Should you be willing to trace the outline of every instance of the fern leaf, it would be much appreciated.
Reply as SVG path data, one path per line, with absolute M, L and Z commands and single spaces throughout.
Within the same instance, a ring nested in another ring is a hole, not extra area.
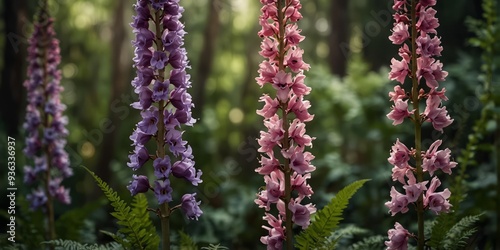
M 455 215 L 452 213 L 443 213 L 438 216 L 436 220 L 432 227 L 430 240 L 428 243 L 429 246 L 436 249 L 441 249 L 443 245 L 443 240 L 445 240 L 446 235 L 448 231 L 449 231 L 456 221 Z
M 148 202 L 146 196 L 143 194 L 137 194 L 134 198 L 132 205 L 132 210 L 131 212 L 135 215 L 134 219 L 137 223 L 141 225 L 144 231 L 140 235 L 144 235 L 144 239 L 147 249 L 154 249 L 154 250 L 158 249 L 160 243 L 160 239 L 156 231 L 156 228 L 152 222 L 151 218 L 147 209 L 148 207 Z
M 59 239 L 55 240 L 54 240 L 42 242 L 42 244 L 52 245 L 54 246 L 56 250 L 122 250 L 123 248 L 115 242 L 109 243 L 105 245 L 89 244 L 84 244 L 74 241 L 70 240 L 66 240 Z
M 120 227 L 117 233 L 121 233 L 127 237 L 128 241 L 121 241 L 129 244 L 123 246 L 126 248 L 140 249 L 143 250 L 149 249 L 146 243 L 151 240 L 149 236 L 145 233 L 141 233 L 141 222 L 136 221 L 135 214 L 131 211 L 131 207 L 124 201 L 120 197 L 116 191 L 115 191 L 104 181 L 93 172 L 87 168 L 82 166 L 93 178 L 106 197 L 110 202 L 112 207 L 114 208 L 114 212 L 110 214 L 117 219 L 118 219 L 117 223 Z
M 295 246 L 300 249 L 313 249 L 320 248 L 328 241 L 328 237 L 338 225 L 342 219 L 342 212 L 347 206 L 350 199 L 364 183 L 368 181 L 367 179 L 357 181 L 347 186 L 340 191 L 338 193 L 325 207 L 317 212 L 309 227 L 299 234 L 296 238 L 296 242 Z
M 452 227 L 446 234 L 445 240 L 443 241 L 444 249 L 461 249 L 467 244 L 467 240 L 477 231 L 473 226 L 479 219 L 482 214 L 477 215 L 467 216 L 463 218 Z
M 198 249 L 198 248 L 195 242 L 192 240 L 190 236 L 182 231 L 179 231 L 180 239 L 179 246 L 180 244 L 180 249 L 190 250 L 194 250 Z

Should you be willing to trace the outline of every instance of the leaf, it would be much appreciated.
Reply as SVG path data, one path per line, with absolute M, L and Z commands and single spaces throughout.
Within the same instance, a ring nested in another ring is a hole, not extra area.
M 307 229 L 306 229 L 296 236 L 296 242 L 295 246 L 300 249 L 314 249 L 323 247 L 327 243 L 328 239 L 327 237 L 335 230 L 342 219 L 342 212 L 347 206 L 350 199 L 364 183 L 368 181 L 368 179 L 364 179 L 355 182 L 347 186 L 340 191 L 338 193 L 323 209 L 317 211 L 316 216 Z
M 180 249 L 191 250 L 197 250 L 198 248 L 196 244 L 190 237 L 190 236 L 182 231 L 179 231 L 180 239 L 180 244 L 179 242 L 180 248 Z
M 105 182 L 93 172 L 86 167 L 82 166 L 94 179 L 106 197 L 110 202 L 115 211 L 110 214 L 118 220 L 117 223 L 120 227 L 117 234 L 123 234 L 127 239 L 119 242 L 126 248 L 147 250 L 148 249 L 158 249 L 159 239 L 156 239 L 156 233 L 151 234 L 152 229 L 151 228 L 153 224 L 149 225 L 150 221 L 143 222 L 142 220 L 145 216 L 143 211 L 145 211 L 147 207 L 147 201 L 141 200 L 143 198 L 135 198 L 134 203 L 134 210 L 124 201 L 120 197 L 116 191 L 115 191 Z

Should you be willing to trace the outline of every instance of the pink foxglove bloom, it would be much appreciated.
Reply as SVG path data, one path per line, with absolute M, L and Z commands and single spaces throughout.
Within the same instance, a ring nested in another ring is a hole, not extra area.
M 444 191 L 440 192 L 434 192 L 441 184 L 440 180 L 435 176 L 431 181 L 430 186 L 424 196 L 424 206 L 430 210 L 435 212 L 437 214 L 444 212 L 449 212 L 451 205 L 448 200 L 451 194 L 447 187 Z
M 407 250 L 408 248 L 408 240 L 410 235 L 409 231 L 404 228 L 403 226 L 396 222 L 395 225 L 395 229 L 390 229 L 388 232 L 389 241 L 385 241 L 385 245 L 387 246 L 387 250 Z
M 393 120 L 393 125 L 397 125 L 402 123 L 403 122 L 405 118 L 409 117 L 415 112 L 413 111 L 408 111 L 408 100 L 404 101 L 400 99 L 397 99 L 392 109 L 392 111 L 386 116 L 390 119 Z
M 310 93 L 311 88 L 306 85 L 304 71 L 309 70 L 310 65 L 303 61 L 304 51 L 298 46 L 304 39 L 296 22 L 302 18 L 300 11 L 302 6 L 299 0 L 284 1 L 261 0 L 262 7 L 259 22 L 262 28 L 257 34 L 262 37 L 261 50 L 259 54 L 266 59 L 260 64 L 256 81 L 259 86 L 270 85 L 275 91 L 275 96 L 264 94 L 260 99 L 264 106 L 256 113 L 264 118 L 265 131 L 261 131 L 258 141 L 260 147 L 258 151 L 262 153 L 260 160 L 261 166 L 256 169 L 258 173 L 264 175 L 265 189 L 258 193 L 254 203 L 269 212 L 275 206 L 279 212 L 278 218 L 266 212 L 265 218 L 271 227 L 263 226 L 269 233 L 261 238 L 261 242 L 267 245 L 267 249 L 281 249 L 284 241 L 291 240 L 293 223 L 305 229 L 310 223 L 310 215 L 316 211 L 313 204 L 302 205 L 303 198 L 312 196 L 313 191 L 307 182 L 315 168 L 311 161 L 315 158 L 306 148 L 312 146 L 313 137 L 306 134 L 306 123 L 312 120 L 315 116 L 307 112 L 311 105 L 304 97 Z M 284 183 L 291 183 L 287 187 Z

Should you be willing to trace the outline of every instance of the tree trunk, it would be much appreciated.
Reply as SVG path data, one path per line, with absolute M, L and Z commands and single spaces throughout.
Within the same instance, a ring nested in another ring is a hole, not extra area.
M 207 25 L 205 29 L 203 41 L 204 41 L 198 62 L 196 80 L 193 84 L 196 90 L 193 101 L 195 105 L 193 112 L 193 118 L 201 118 L 205 97 L 205 92 L 207 80 L 212 68 L 214 53 L 215 55 L 216 43 L 220 28 L 219 14 L 221 6 L 220 0 L 214 0 L 209 2 L 209 13 L 207 17 Z
M 124 42 L 128 41 L 124 24 L 124 11 L 126 1 L 118 1 L 112 26 L 113 28 L 111 52 L 111 87 L 109 103 L 108 118 L 107 120 L 103 120 L 99 125 L 103 134 L 103 142 L 101 146 L 101 151 L 97 165 L 96 172 L 103 180 L 112 181 L 110 163 L 115 154 L 116 148 L 116 136 L 119 131 L 120 117 L 120 113 L 118 113 L 113 109 L 114 105 L 113 103 L 117 101 L 124 92 L 126 88 L 127 78 L 126 64 L 127 60 L 123 58 L 128 55 L 124 51 Z
M 330 31 L 329 46 L 330 50 L 329 61 L 331 72 L 343 78 L 346 74 L 347 63 L 347 59 L 349 54 L 349 29 L 348 0 L 333 0 L 330 6 L 331 8 L 330 13 L 331 17 L 330 22 Z
M 26 1 L 22 0 L 14 1 L 8 0 L 4 2 L 3 12 L 5 29 L 4 60 L 4 62 L 0 87 L 0 97 L 1 103 L 0 108 L 1 112 L 0 116 L 4 124 L 0 126 L 4 126 L 6 132 L 8 136 L 14 137 L 18 136 L 20 124 L 22 120 L 22 114 L 24 114 L 24 107 L 23 103 L 25 92 L 23 85 L 24 80 L 26 79 L 25 68 L 26 54 L 29 34 L 23 34 L 25 23 L 26 25 Z

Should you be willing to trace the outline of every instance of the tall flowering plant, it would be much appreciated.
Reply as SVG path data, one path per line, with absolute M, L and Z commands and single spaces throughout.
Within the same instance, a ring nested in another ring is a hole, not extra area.
M 392 147 L 388 161 L 392 166 L 392 179 L 402 184 L 404 190 L 403 194 L 392 186 L 390 194 L 392 200 L 385 203 L 393 217 L 396 213 L 405 213 L 409 210 L 408 206 L 412 204 L 416 205 L 418 221 L 418 235 L 413 235 L 400 224 L 396 223 L 394 229 L 388 230 L 389 240 L 385 242 L 387 249 L 407 249 L 408 237 L 416 237 L 419 249 L 424 249 L 425 242 L 424 235 L 424 210 L 431 210 L 436 214 L 449 212 L 451 207 L 449 200 L 451 194 L 448 188 L 438 192 L 441 182 L 435 174 L 439 171 L 450 174 L 457 163 L 450 160 L 451 152 L 448 148 L 439 150 L 442 140 L 436 140 L 426 151 L 422 149 L 421 129 L 423 124 L 427 122 L 431 123 L 434 129 L 441 132 L 453 122 L 442 102 L 448 100 L 445 94 L 445 89 L 439 87 L 439 82 L 444 81 L 448 73 L 442 70 L 443 64 L 434 58 L 440 56 L 443 49 L 436 30 L 439 25 L 435 8 L 436 0 L 395 0 L 393 5 L 395 22 L 390 39 L 393 44 L 402 45 L 399 50 L 400 60 L 392 58 L 389 79 L 399 82 L 389 94 L 390 100 L 394 102 L 391 112 L 387 116 L 396 125 L 401 124 L 407 118 L 413 122 L 415 130 L 415 147 L 410 149 L 398 139 Z M 425 109 L 421 112 L 420 105 L 425 99 Z M 404 85 L 407 77 L 411 83 Z
M 60 92 L 64 89 L 60 85 L 61 73 L 58 67 L 61 59 L 60 54 L 59 42 L 53 27 L 54 20 L 49 16 L 47 2 L 43 0 L 35 21 L 33 34 L 29 40 L 28 55 L 28 67 L 27 71 L 28 79 L 23 83 L 27 90 L 27 101 L 26 118 L 23 126 L 27 133 L 24 152 L 27 158 L 33 165 L 24 167 L 24 183 L 28 185 L 40 184 L 27 197 L 33 210 L 41 209 L 47 214 L 48 238 L 55 239 L 54 209 L 53 204 L 55 200 L 68 205 L 71 201 L 68 189 L 61 184 L 64 179 L 74 175 L 70 165 L 68 155 L 64 148 L 66 144 L 65 137 L 69 134 L 65 127 L 68 122 L 68 118 L 62 115 L 66 105 L 61 103 Z
M 293 237 L 292 228 L 294 223 L 306 229 L 310 222 L 310 215 L 317 210 L 313 204 L 302 205 L 303 199 L 312 195 L 313 191 L 307 182 L 315 168 L 310 162 L 315 158 L 311 153 L 306 151 L 306 147 L 312 147 L 312 138 L 306 134 L 305 123 L 311 121 L 315 117 L 308 112 L 311 103 L 303 98 L 310 93 L 311 88 L 304 84 L 305 76 L 302 71 L 310 69 L 309 64 L 305 63 L 302 58 L 304 52 L 298 45 L 304 38 L 300 33 L 297 23 L 302 17 L 300 13 L 301 5 L 299 0 L 261 0 L 262 7 L 259 22 L 262 27 L 258 34 L 262 39 L 260 55 L 266 59 L 260 64 L 259 75 L 256 79 L 259 86 L 263 87 L 269 83 L 276 91 L 275 97 L 265 94 L 259 99 L 265 106 L 256 113 L 263 117 L 267 131 L 261 131 L 258 141 L 260 147 L 258 151 L 263 153 L 260 160 L 261 166 L 255 171 L 264 176 L 265 189 L 258 193 L 254 202 L 266 211 L 264 219 L 270 225 L 262 227 L 268 231 L 266 235 L 261 237 L 261 242 L 267 245 L 267 249 L 282 249 L 283 241 L 286 241 L 287 249 L 292 249 Z M 279 212 L 276 216 L 269 213 L 273 204 Z M 292 197 L 292 190 L 297 195 Z
M 191 115 L 191 110 L 193 106 L 191 96 L 187 91 L 191 86 L 190 75 L 185 72 L 188 67 L 187 52 L 183 47 L 185 31 L 180 19 L 184 10 L 179 4 L 179 0 L 138 0 L 134 6 L 136 14 L 131 25 L 136 38 L 133 42 L 135 49 L 134 65 L 137 75 L 131 83 L 139 97 L 138 101 L 132 104 L 134 108 L 140 110 L 142 119 L 130 137 L 134 150 L 129 156 L 128 166 L 134 171 L 140 170 L 148 161 L 152 162 L 154 173 L 154 180 L 150 180 L 146 175 L 133 175 L 128 188 L 132 195 L 152 190 L 160 207 L 155 211 L 161 220 L 163 244 L 163 249 L 169 249 L 170 245 L 169 236 L 169 218 L 175 209 L 180 208 L 189 219 L 197 219 L 202 213 L 199 207 L 200 202 L 195 199 L 196 193 L 182 195 L 180 204 L 170 207 L 169 203 L 173 201 L 173 190 L 171 186 L 171 175 L 183 179 L 195 186 L 202 182 L 201 178 L 202 170 L 195 170 L 192 149 L 182 137 L 183 133 L 182 125 L 192 126 L 195 122 Z M 150 141 L 157 145 L 154 151 L 150 151 L 147 146 Z

